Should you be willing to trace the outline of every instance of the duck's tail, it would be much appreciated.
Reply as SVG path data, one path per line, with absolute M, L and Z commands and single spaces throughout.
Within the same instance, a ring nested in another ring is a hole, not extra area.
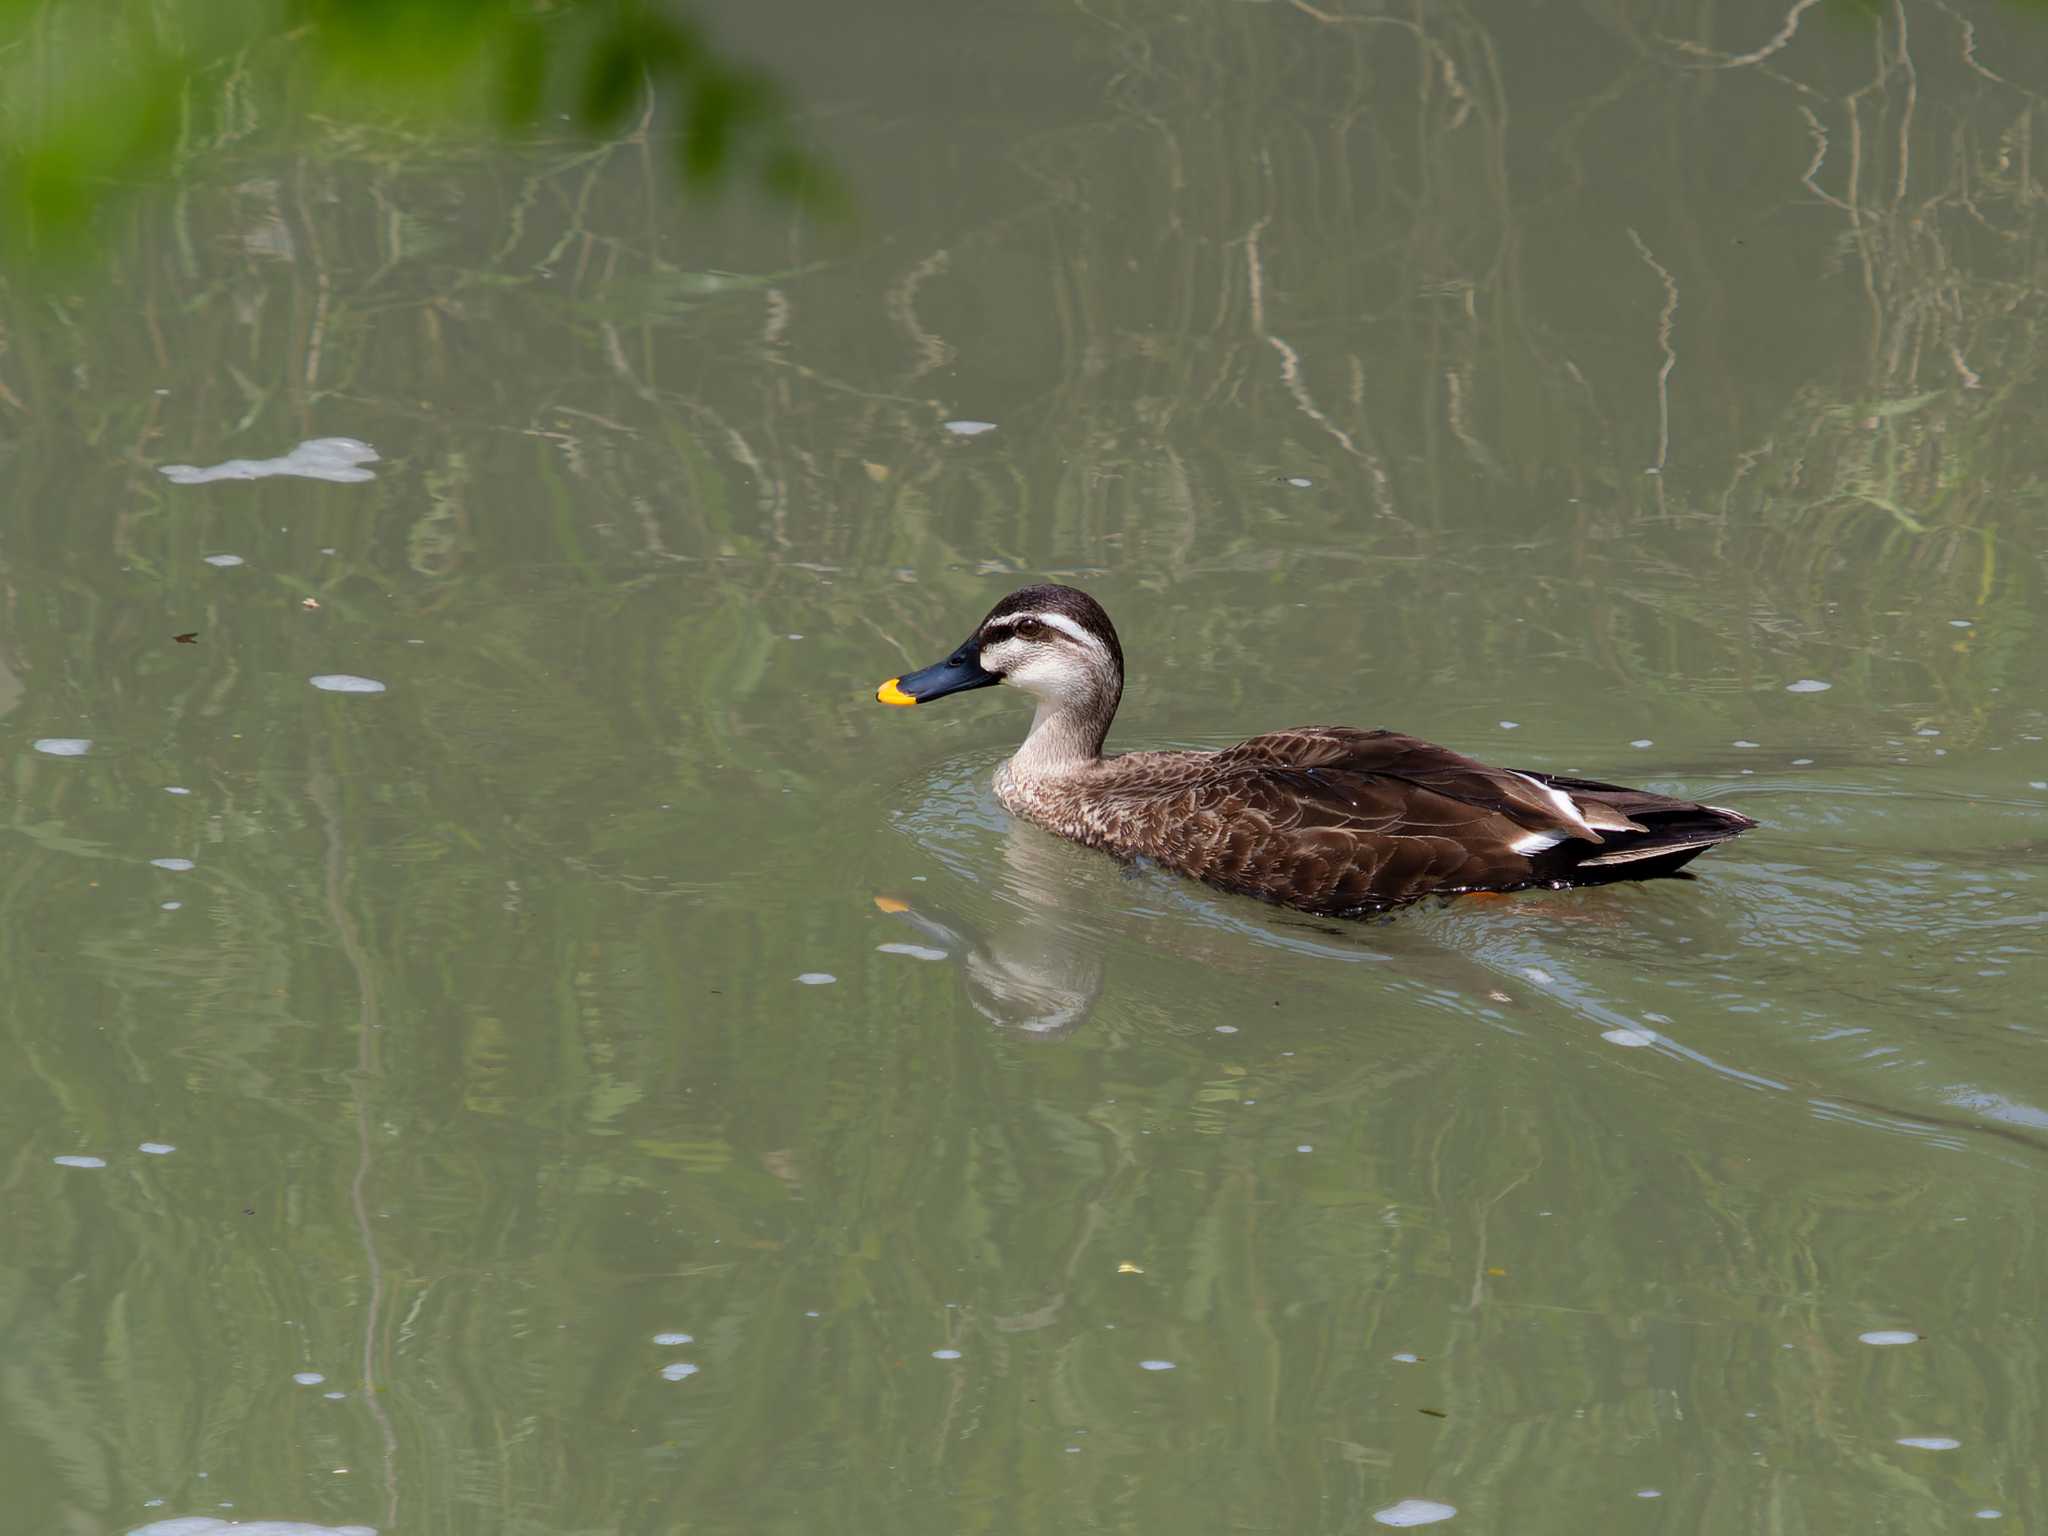
M 1755 820 L 1736 811 L 1609 784 L 1531 772 L 1528 776 L 1566 793 L 1574 801 L 1608 807 L 1642 830 L 1603 831 L 1601 844 L 1570 838 L 1544 853 L 1539 870 L 1548 878 L 1579 884 L 1595 884 L 1610 880 L 1651 878 L 1675 873 L 1707 848 L 1729 840 L 1758 825 Z

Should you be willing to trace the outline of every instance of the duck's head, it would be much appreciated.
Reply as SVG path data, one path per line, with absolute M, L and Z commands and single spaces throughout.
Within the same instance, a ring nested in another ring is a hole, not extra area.
M 882 703 L 905 706 L 929 702 L 952 693 L 1009 682 L 1038 698 L 1044 705 L 1113 712 L 1122 690 L 1123 658 L 1116 631 L 1101 606 L 1084 592 L 1054 583 L 1021 587 L 996 604 L 971 636 L 942 662 L 882 683 L 875 696 Z

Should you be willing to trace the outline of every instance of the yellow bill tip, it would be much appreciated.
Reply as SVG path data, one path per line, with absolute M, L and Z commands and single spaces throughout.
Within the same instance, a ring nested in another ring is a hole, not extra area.
M 915 698 L 903 692 L 899 687 L 900 678 L 891 678 L 880 685 L 876 692 L 876 698 L 881 703 L 898 706 L 913 706 L 918 702 Z

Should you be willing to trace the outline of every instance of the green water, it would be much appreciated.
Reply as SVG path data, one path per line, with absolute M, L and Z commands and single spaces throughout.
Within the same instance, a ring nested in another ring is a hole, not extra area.
M 241 131 L 187 147 L 176 185 L 109 218 L 102 273 L 0 291 L 0 743 L 9 767 L 0 921 L 7 1143 L 0 1248 L 0 1530 L 98 1536 L 196 1516 L 429 1533 L 1358 1532 L 1405 1499 L 1452 1506 L 1451 1532 L 1924 1532 L 2048 1521 L 2048 1056 L 2048 117 L 2048 17 L 1999 3 L 1360 7 L 1110 1 L 995 8 L 894 1 L 725 10 L 718 35 L 782 80 L 857 214 L 824 228 L 763 200 L 684 204 L 649 143 L 519 148 L 301 123 L 249 81 Z M 1763 822 L 1679 881 L 1424 907 L 1369 925 L 1320 924 L 1114 863 L 1005 822 L 987 780 L 1029 715 L 1008 692 L 887 711 L 873 685 L 946 653 L 1011 586 L 1050 575 L 1087 586 L 1117 618 L 1133 674 L 1113 745 L 1214 744 L 1297 722 L 1397 726 L 1486 758 L 1712 798 Z M 330 436 L 374 444 L 373 479 L 172 480 L 160 467 L 274 459 Z M 379 695 L 309 687 L 337 672 L 387 684 Z

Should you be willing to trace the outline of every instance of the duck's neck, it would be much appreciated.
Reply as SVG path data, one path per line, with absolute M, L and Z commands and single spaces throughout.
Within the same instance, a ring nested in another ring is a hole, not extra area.
M 1083 699 L 1039 698 L 1029 734 L 1008 765 L 1012 775 L 1021 780 L 1062 778 L 1084 771 L 1101 761 L 1101 749 L 1119 700 L 1119 691 Z

